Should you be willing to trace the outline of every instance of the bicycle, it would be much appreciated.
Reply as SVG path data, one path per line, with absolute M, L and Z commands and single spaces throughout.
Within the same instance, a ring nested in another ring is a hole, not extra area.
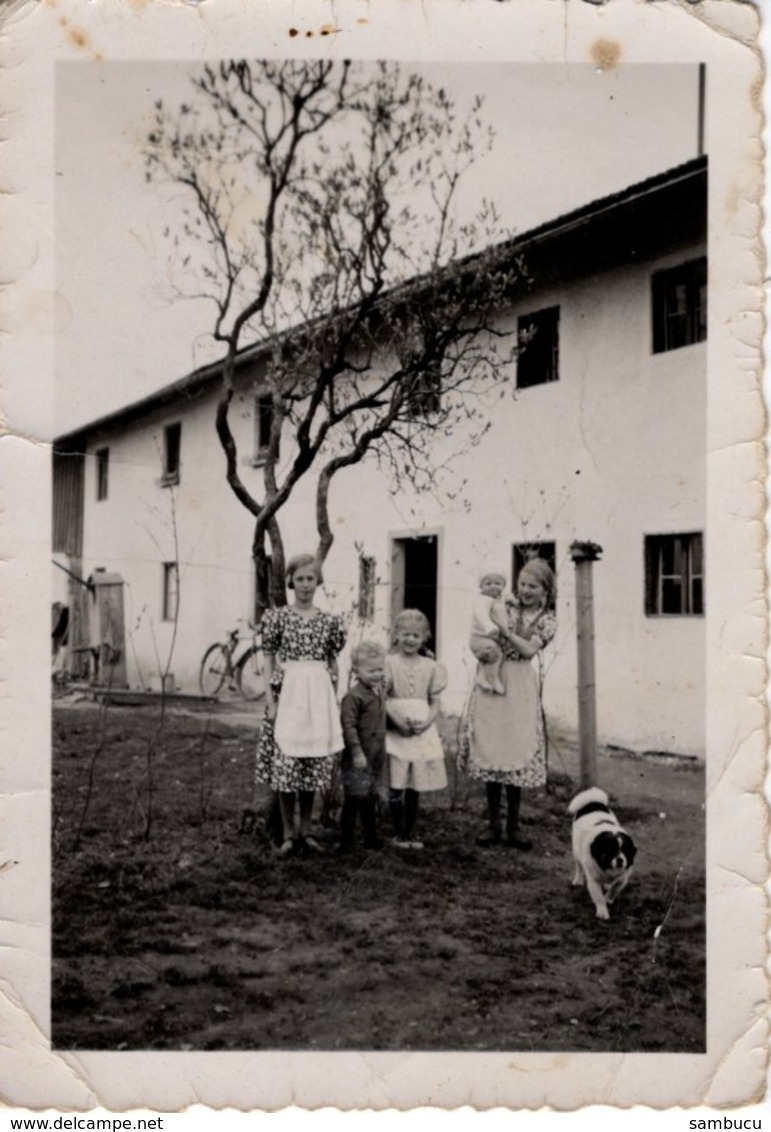
M 251 626 L 251 642 L 235 663 L 234 655 L 243 638 L 238 627 L 229 632 L 227 641 L 214 643 L 206 651 L 202 659 L 199 676 L 199 685 L 202 695 L 209 698 L 217 696 L 227 680 L 230 689 L 236 689 L 245 700 L 259 700 L 265 695 L 265 686 L 261 640 L 259 628 Z

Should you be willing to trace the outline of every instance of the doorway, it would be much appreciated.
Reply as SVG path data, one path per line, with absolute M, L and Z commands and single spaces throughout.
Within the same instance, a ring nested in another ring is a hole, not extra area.
M 402 609 L 419 609 L 428 618 L 432 637 L 430 645 L 433 652 L 437 652 L 437 591 L 438 569 L 438 535 L 425 535 L 416 537 L 392 538 L 391 567 L 392 598 L 391 606 L 392 621 Z

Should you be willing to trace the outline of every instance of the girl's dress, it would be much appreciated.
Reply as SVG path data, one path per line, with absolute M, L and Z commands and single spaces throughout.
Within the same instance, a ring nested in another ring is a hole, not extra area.
M 444 789 L 448 783 L 442 745 L 436 725 L 432 725 L 420 735 L 404 736 L 393 730 L 388 730 L 386 736 L 386 750 L 389 756 L 390 785 L 392 789 L 401 790 L 408 788 L 420 792 Z M 392 706 L 407 717 L 419 721 L 426 720 L 430 710 L 429 696 L 437 696 L 448 685 L 445 667 L 435 661 L 423 656 L 407 657 L 397 654 L 389 654 L 386 660 L 388 695 L 387 707 Z
M 463 752 L 469 776 L 482 781 L 524 787 L 536 787 L 545 784 L 547 775 L 544 735 L 538 673 L 530 658 L 523 657 L 510 642 L 503 640 L 501 644 L 505 658 L 501 667 L 501 677 L 505 690 L 505 695 L 496 695 L 474 688 L 464 730 Z M 556 618 L 553 612 L 544 609 L 532 610 L 519 607 L 512 621 L 512 631 L 542 648 L 553 639 L 556 631 Z
M 273 686 L 279 697 L 275 721 L 263 720 L 258 743 L 255 776 L 257 782 L 268 783 L 273 790 L 284 792 L 311 791 L 328 788 L 331 782 L 332 756 L 344 747 L 338 709 L 328 667 L 345 644 L 345 632 L 341 617 L 322 611 L 316 611 L 309 617 L 303 617 L 289 605 L 265 612 L 261 625 L 264 652 L 275 654 L 277 662 Z

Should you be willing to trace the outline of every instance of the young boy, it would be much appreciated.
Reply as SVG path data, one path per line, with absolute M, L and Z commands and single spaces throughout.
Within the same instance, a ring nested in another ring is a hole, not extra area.
M 341 720 L 345 746 L 340 764 L 344 798 L 341 820 L 341 852 L 348 852 L 354 847 L 357 818 L 361 818 L 365 849 L 378 849 L 383 846 L 378 836 L 376 808 L 378 785 L 385 760 L 386 713 L 385 708 L 385 648 L 375 642 L 363 641 L 352 652 L 352 665 L 357 681 L 344 697 L 341 706 Z
M 503 654 L 499 641 L 509 636 L 507 607 L 503 595 L 506 582 L 504 575 L 494 572 L 487 572 L 480 579 L 480 591 L 473 608 L 470 642 L 471 651 L 479 662 L 475 683 L 478 688 L 491 693 L 505 695 L 501 675 Z

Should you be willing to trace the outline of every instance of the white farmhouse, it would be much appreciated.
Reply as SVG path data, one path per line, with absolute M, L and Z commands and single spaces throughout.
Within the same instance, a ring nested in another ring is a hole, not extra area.
M 575 730 L 577 721 L 573 540 L 592 540 L 604 548 L 594 571 L 599 735 L 602 741 L 640 750 L 671 751 L 703 757 L 705 704 L 705 453 L 707 161 L 702 157 L 516 237 L 500 248 L 501 255 L 521 256 L 527 269 L 500 327 L 529 341 L 508 375 L 511 395 L 491 404 L 493 428 L 476 448 L 457 436 L 442 443 L 465 451 L 431 495 L 396 494 L 373 461 L 344 471 L 334 481 L 330 507 L 336 539 L 325 567 L 325 604 L 350 616 L 350 639 L 385 636 L 394 610 L 421 606 L 434 626 L 434 649 L 450 673 L 445 709 L 460 712 L 470 684 L 472 659 L 467 646 L 468 619 L 482 566 L 501 562 L 513 585 L 520 563 L 536 550 L 556 564 L 559 635 L 544 657 L 546 712 L 559 726 Z M 199 370 L 146 398 L 55 441 L 54 553 L 75 576 L 119 575 L 124 584 L 126 682 L 131 686 L 158 687 L 174 638 L 170 666 L 177 688 L 194 692 L 204 648 L 253 613 L 252 520 L 228 489 L 214 423 L 220 371 L 216 365 Z M 256 346 L 240 357 L 232 421 L 248 486 L 260 495 L 261 457 L 271 410 L 261 383 L 265 347 Z M 315 547 L 312 474 L 280 515 L 288 555 Z M 80 584 L 69 577 L 75 648 L 86 643 Z M 285 436 L 281 449 L 290 457 L 293 437 Z

